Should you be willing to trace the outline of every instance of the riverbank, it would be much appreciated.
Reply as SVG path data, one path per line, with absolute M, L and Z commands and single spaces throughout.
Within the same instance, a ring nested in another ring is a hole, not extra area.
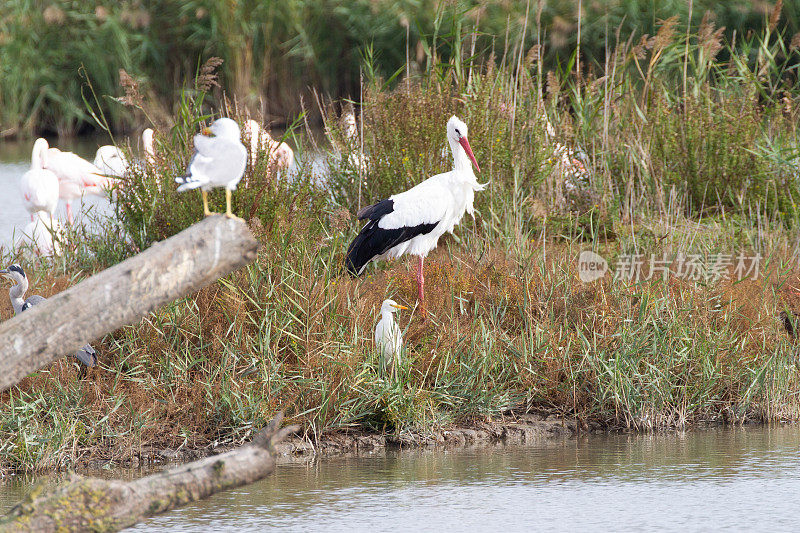
M 341 434 L 437 435 L 441 428 L 462 428 L 466 421 L 551 410 L 586 427 L 662 430 L 718 422 L 798 420 L 800 412 L 797 346 L 779 319 L 781 312 L 800 312 L 800 272 L 798 262 L 800 184 L 790 153 L 795 145 L 799 101 L 772 92 L 757 63 L 723 64 L 707 58 L 682 85 L 685 49 L 666 23 L 661 38 L 635 52 L 622 48 L 612 73 L 594 80 L 549 79 L 537 76 L 535 63 L 512 69 L 493 64 L 467 72 L 446 64 L 436 76 L 394 92 L 377 83 L 365 90 L 363 158 L 334 109 L 325 109 L 332 149 L 314 166 L 301 151 L 320 148 L 298 128 L 290 130 L 299 153 L 291 172 L 273 174 L 262 151 L 234 194 L 233 211 L 246 219 L 262 246 L 253 264 L 96 341 L 100 366 L 83 375 L 73 359 L 58 360 L 0 396 L 0 468 L 6 471 L 49 471 L 89 462 L 120 464 L 164 450 L 204 450 L 240 444 L 281 410 L 317 442 Z M 185 168 L 206 113 L 202 96 L 185 95 L 173 130 L 157 129 L 155 162 L 134 167 L 113 197 L 114 216 L 97 231 L 74 229 L 58 259 L 7 254 L 2 262 L 20 261 L 31 279 L 30 293 L 48 297 L 188 226 L 202 217 L 200 195 L 175 192 L 175 169 Z M 361 226 L 356 211 L 452 166 L 442 154 L 445 122 L 454 112 L 466 121 L 485 190 L 475 193 L 475 218 L 467 215 L 425 260 L 426 316 L 416 304 L 415 257 L 371 264 L 361 278 L 351 278 L 341 268 L 347 248 Z M 397 316 L 405 340 L 401 362 L 387 372 L 372 341 L 379 305 L 387 297 L 410 308 Z M 211 193 L 212 210 L 224 206 L 223 191 Z M 217 110 L 242 122 L 245 116 L 230 106 Z M 11 317 L 8 301 L 0 306 L 0 319 Z M 653 69 L 640 70 L 643 53 Z

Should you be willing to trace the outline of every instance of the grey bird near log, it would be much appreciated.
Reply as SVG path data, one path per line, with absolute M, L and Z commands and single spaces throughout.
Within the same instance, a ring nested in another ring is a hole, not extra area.
M 0 275 L 16 283 L 9 290 L 10 300 L 16 316 L 17 315 L 45 301 L 44 297 L 37 295 L 33 295 L 25 299 L 25 294 L 28 289 L 28 279 L 26 274 L 21 266 L 17 264 L 12 264 L 8 268 L 0 270 Z M 81 362 L 88 367 L 93 367 L 97 365 L 97 359 L 96 352 L 90 344 L 86 344 L 75 353 L 75 357 Z
M 35 311 L 12 317 L 0 324 L 0 347 L 4 348 L 0 361 L 0 392 L 14 386 L 27 375 L 99 338 L 123 326 L 135 323 L 152 311 L 176 299 L 198 290 L 254 260 L 258 249 L 258 244 L 244 221 L 220 216 L 210 216 L 166 240 L 154 244 L 142 252 L 96 274 L 38 304 Z

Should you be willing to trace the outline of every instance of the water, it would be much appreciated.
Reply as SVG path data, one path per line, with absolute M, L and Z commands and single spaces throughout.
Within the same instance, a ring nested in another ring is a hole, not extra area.
M 796 498 L 800 491 L 800 426 L 703 430 L 673 434 L 592 436 L 547 443 L 538 446 L 492 447 L 453 451 L 405 451 L 358 458 L 341 458 L 281 465 L 271 477 L 252 485 L 219 494 L 137 525 L 131 531 L 261 531 L 267 528 L 299 531 L 488 531 L 576 530 L 689 531 L 725 530 L 790 531 L 798 526 Z M 29 481 L 6 485 L 0 496 L 0 505 L 7 508 L 30 488 Z
M 21 232 L 30 220 L 30 216 L 20 202 L 19 179 L 30 167 L 30 160 L 33 140 L 0 142 L 0 247 L 9 248 L 21 237 Z M 92 162 L 99 145 L 108 143 L 99 138 L 78 138 L 76 139 L 48 139 L 51 145 L 66 151 L 71 151 Z M 113 211 L 108 200 L 101 197 L 86 195 L 79 206 L 82 213 L 91 212 L 95 214 L 109 214 Z M 67 221 L 65 203 L 60 200 L 56 216 L 63 221 Z M 73 209 L 77 215 L 79 205 L 77 201 L 73 204 Z

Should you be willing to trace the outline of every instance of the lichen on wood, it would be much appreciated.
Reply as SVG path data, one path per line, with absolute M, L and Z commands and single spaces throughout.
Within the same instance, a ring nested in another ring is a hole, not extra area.
M 254 482 L 270 474 L 275 466 L 273 446 L 298 429 L 294 426 L 280 428 L 283 416 L 280 412 L 271 423 L 255 436 L 252 442 L 232 451 L 193 462 L 159 473 L 132 481 L 107 480 L 74 475 L 64 484 L 49 492 L 32 494 L 13 508 L 0 522 L 0 532 L 34 531 L 39 532 L 72 531 L 118 531 L 146 518 L 207 497 L 218 492 Z

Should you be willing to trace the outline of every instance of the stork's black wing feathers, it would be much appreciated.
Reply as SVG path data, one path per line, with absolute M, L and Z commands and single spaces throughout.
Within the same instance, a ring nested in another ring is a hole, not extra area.
M 394 211 L 394 200 L 390 199 L 384 199 L 372 205 L 362 208 L 357 214 L 357 218 L 361 220 L 369 218 L 371 220 L 378 220 L 385 215 Z
M 414 226 L 408 226 L 391 229 L 380 228 L 378 224 L 381 218 L 394 211 L 394 202 L 390 199 L 385 199 L 375 204 L 364 208 L 357 213 L 358 219 L 369 219 L 368 223 L 364 226 L 348 248 L 345 260 L 345 268 L 354 276 L 358 276 L 371 260 L 385 253 L 395 246 L 411 239 L 419 235 L 430 233 L 439 223 L 425 223 Z

